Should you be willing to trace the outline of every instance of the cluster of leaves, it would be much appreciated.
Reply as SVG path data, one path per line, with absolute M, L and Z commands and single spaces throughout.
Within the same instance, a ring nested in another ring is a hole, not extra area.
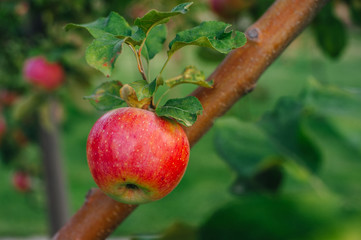
M 344 51 L 348 43 L 349 33 L 349 25 L 351 22 L 355 26 L 361 27 L 361 0 L 341 0 L 343 1 L 334 0 L 327 4 L 326 5 L 315 18 L 311 25 L 314 37 L 318 46 L 325 55 L 333 59 L 336 59 L 340 57 Z M 228 19 L 251 16 L 253 20 L 257 19 L 273 4 L 274 0 L 242 0 L 236 1 L 232 0 L 218 1 L 214 1 L 219 3 L 217 4 L 224 5 L 228 4 L 235 7 L 234 9 L 230 9 L 221 14 L 221 17 Z M 341 17 L 337 13 L 337 8 L 341 8 L 344 10 Z M 349 15 L 350 19 L 347 19 Z
M 180 84 L 190 83 L 205 87 L 211 87 L 212 83 L 206 81 L 204 74 L 193 66 L 187 67 L 181 75 L 168 79 L 163 79 L 162 74 L 172 55 L 178 50 L 186 46 L 193 45 L 210 48 L 224 54 L 244 45 L 246 41 L 244 34 L 238 31 L 232 31 L 229 24 L 215 21 L 204 22 L 193 28 L 178 33 L 174 39 L 170 42 L 166 60 L 159 74 L 153 79 L 149 79 L 149 74 L 146 74 L 142 59 L 146 59 L 148 70 L 150 60 L 162 50 L 167 34 L 166 25 L 170 18 L 187 12 L 192 3 L 182 3 L 168 12 L 162 12 L 155 10 L 151 10 L 142 17 L 135 19 L 133 28 L 122 16 L 112 11 L 108 16 L 87 24 L 68 24 L 65 29 L 84 28 L 96 39 L 88 46 L 85 56 L 88 64 L 100 71 L 106 76 L 110 76 L 114 68 L 116 59 L 121 52 L 124 44 L 130 47 L 134 53 L 137 61 L 139 71 L 143 79 L 124 85 L 118 81 L 109 81 L 96 88 L 93 95 L 86 98 L 99 110 L 109 110 L 120 106 L 126 102 L 129 106 L 147 109 L 154 109 L 159 116 L 171 118 L 186 126 L 192 125 L 202 110 L 200 102 L 194 97 L 189 97 L 169 100 L 162 106 L 158 106 L 159 102 L 155 105 L 154 95 L 158 88 L 163 85 L 172 88 Z
M 314 137 L 315 132 L 326 134 L 327 138 L 337 139 L 337 147 L 343 146 L 353 153 L 355 159 L 361 159 L 361 152 L 358 147 L 359 137 L 357 131 L 343 136 L 338 128 L 342 125 L 336 123 L 355 123 L 360 116 L 359 107 L 361 103 L 360 93 L 341 89 L 333 86 L 323 86 L 315 80 L 310 80 L 308 88 L 297 99 L 287 97 L 280 99 L 274 110 L 265 114 L 258 122 L 245 122 L 235 118 L 224 118 L 215 124 L 216 131 L 215 142 L 216 149 L 219 154 L 236 172 L 238 176 L 232 189 L 235 194 L 241 195 L 251 192 L 276 191 L 281 187 L 285 172 L 307 181 L 313 178 L 319 172 L 324 161 L 319 146 Z

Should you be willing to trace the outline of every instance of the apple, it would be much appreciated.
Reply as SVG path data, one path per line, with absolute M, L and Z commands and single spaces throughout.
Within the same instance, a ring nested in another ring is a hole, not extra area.
M 43 56 L 38 56 L 29 59 L 24 63 L 23 73 L 26 80 L 30 83 L 42 89 L 49 91 L 56 89 L 64 82 L 64 71 L 62 67 L 59 63 L 51 63 L 46 60 Z
M 168 194 L 177 186 L 185 172 L 189 158 L 190 148 L 188 139 L 182 127 L 175 121 L 159 117 L 151 111 L 130 107 L 116 109 L 109 112 L 102 116 L 94 125 L 89 134 L 87 142 L 87 158 L 89 167 L 92 175 L 99 188 L 109 196 L 118 201 L 129 204 L 139 204 L 157 200 L 162 198 Z
M 29 192 L 31 189 L 31 179 L 28 173 L 23 171 L 16 171 L 13 175 L 12 177 L 12 181 L 14 188 L 20 192 Z
M 209 0 L 209 4 L 210 4 L 212 10 L 218 15 L 223 18 L 230 19 L 235 17 L 243 10 L 251 6 L 254 2 L 254 0 Z
M 13 91 L 5 89 L 1 89 L 0 92 L 0 105 L 6 106 L 10 106 L 14 104 L 19 97 L 17 93 Z

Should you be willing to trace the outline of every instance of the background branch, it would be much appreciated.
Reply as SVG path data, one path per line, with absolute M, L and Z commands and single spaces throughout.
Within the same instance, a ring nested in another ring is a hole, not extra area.
M 199 88 L 191 94 L 195 96 L 201 101 L 204 109 L 203 113 L 193 126 L 185 129 L 191 145 L 194 145 L 212 125 L 215 119 L 223 114 L 241 97 L 252 90 L 255 86 L 256 82 L 260 76 L 265 70 L 281 53 L 296 36 L 306 27 L 321 8 L 329 0 L 278 0 L 273 4 L 263 16 L 246 31 L 248 42 L 245 46 L 230 53 L 209 78 L 215 80 L 213 89 Z M 129 205 L 116 202 L 105 195 L 98 189 L 92 189 L 84 205 L 72 218 L 57 234 L 53 239 L 85 239 L 89 240 L 96 239 L 104 239 L 137 207 L 134 205 Z

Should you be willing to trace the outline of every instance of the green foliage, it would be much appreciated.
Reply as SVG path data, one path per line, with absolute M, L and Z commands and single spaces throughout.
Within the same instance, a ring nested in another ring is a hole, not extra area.
M 308 176 L 319 173 L 323 160 L 318 144 L 315 141 L 312 133 L 317 129 L 322 129 L 337 138 L 341 138 L 333 119 L 343 119 L 342 122 L 355 120 L 361 118 L 359 108 L 361 101 L 359 94 L 332 86 L 324 86 L 314 80 L 310 80 L 308 86 L 298 98 L 281 98 L 273 110 L 265 114 L 261 119 L 254 123 L 241 121 L 235 118 L 226 118 L 218 121 L 215 125 L 215 144 L 217 152 L 231 167 L 237 174 L 237 179 L 233 187 L 236 194 L 261 190 L 265 190 L 267 181 L 260 181 L 259 177 L 265 174 L 274 174 L 275 184 L 270 187 L 277 186 L 277 182 L 283 177 L 278 168 L 287 165 L 286 169 L 290 170 L 290 165 L 298 168 Z M 349 144 L 357 156 L 361 159 L 361 154 L 355 140 Z M 338 145 L 344 145 L 341 141 Z M 237 192 L 237 188 L 243 190 Z
M 125 19 L 117 13 L 115 12 L 111 12 L 108 17 L 100 18 L 97 20 L 93 22 L 86 24 L 68 24 L 65 26 L 65 30 L 70 30 L 76 28 L 83 28 L 89 31 L 90 34 L 95 38 L 100 38 L 105 34 L 109 34 L 120 37 L 124 37 L 131 36 L 133 31 L 132 30 L 132 29 Z
M 99 110 L 104 111 L 119 107 L 120 106 L 124 103 L 124 100 L 120 98 L 119 94 L 120 88 L 121 90 L 122 84 L 118 81 L 109 81 L 103 83 L 95 89 L 92 95 L 85 97 L 84 98 L 90 101 L 90 102 L 95 108 Z
M 95 39 L 86 50 L 86 59 L 89 65 L 104 73 L 109 78 L 114 68 L 116 59 L 121 52 L 123 43 L 128 44 L 134 53 L 137 61 L 138 69 L 143 78 L 143 80 L 124 85 L 120 92 L 120 98 L 126 102 L 129 106 L 143 108 L 153 108 L 157 115 L 174 119 L 186 126 L 190 126 L 196 121 L 197 117 L 202 111 L 202 107 L 197 98 L 191 97 L 180 99 L 171 99 L 164 106 L 158 107 L 158 104 L 154 107 L 154 95 L 160 86 L 164 84 L 170 88 L 183 84 L 189 83 L 198 85 L 204 87 L 212 87 L 213 81 L 206 82 L 203 72 L 192 66 L 187 67 L 181 75 L 165 80 L 162 78 L 162 73 L 174 52 L 187 45 L 195 45 L 210 48 L 222 53 L 227 53 L 236 48 L 243 46 L 246 42 L 246 37 L 242 32 L 228 30 L 231 25 L 225 23 L 213 21 L 202 23 L 197 27 L 178 33 L 174 39 L 169 45 L 168 57 L 160 72 L 154 80 L 149 81 L 149 60 L 153 59 L 157 53 L 161 51 L 166 38 L 167 31 L 164 24 L 168 22 L 170 18 L 187 12 L 192 3 L 182 3 L 175 7 L 170 12 L 160 12 L 156 10 L 151 10 L 142 17 L 138 17 L 134 22 L 134 28 L 130 26 L 123 17 L 113 12 L 106 18 L 101 18 L 91 23 L 85 24 L 69 24 L 64 28 L 67 30 L 75 28 L 86 28 Z M 93 100 L 99 98 L 99 94 L 97 93 L 89 98 L 94 105 L 101 109 L 111 109 L 119 105 L 116 98 L 104 101 L 96 102 Z M 142 56 L 145 56 L 148 66 L 148 74 L 145 73 L 144 67 L 142 61 Z M 104 94 L 103 87 L 95 91 L 99 91 Z M 112 104 L 114 99 L 117 104 Z M 105 106 L 106 102 L 110 106 Z
M 166 39 L 167 34 L 167 30 L 165 25 L 158 25 L 151 30 L 145 42 L 146 49 L 145 47 L 144 49 L 147 53 L 145 58 L 149 58 L 149 60 L 153 59 L 156 55 L 158 53 L 163 49 L 163 45 Z
M 346 47 L 348 38 L 346 28 L 342 22 L 334 15 L 333 5 L 330 3 L 324 7 L 316 17 L 312 25 L 314 32 L 318 45 L 325 54 L 332 58 L 338 58 Z
M 204 22 L 200 25 L 191 29 L 183 31 L 177 34 L 175 38 L 170 42 L 169 47 L 168 55 L 172 55 L 176 51 L 185 46 L 192 45 L 211 48 L 225 54 L 236 48 L 243 46 L 246 42 L 246 38 L 244 34 L 238 31 L 230 31 L 229 28 L 231 25 L 222 22 L 212 21 Z
M 202 106 L 197 98 L 193 96 L 188 96 L 188 97 L 176 99 L 171 99 L 166 102 L 163 106 L 157 108 L 156 111 L 157 115 L 160 116 L 169 117 L 174 119 L 180 123 L 186 126 L 191 126 L 197 119 L 197 115 L 200 115 L 203 109 Z
M 151 98 L 154 91 L 155 90 L 151 88 L 150 84 L 143 80 L 138 80 L 140 81 L 136 81 L 129 84 L 135 91 L 137 97 L 139 101 L 144 99 L 145 98 Z
M 181 75 L 177 77 L 169 79 L 166 80 L 165 83 L 167 86 L 171 88 L 176 86 L 180 84 L 189 83 L 208 88 L 211 88 L 213 84 L 213 81 L 209 82 L 206 81 L 204 73 L 193 66 L 187 66 Z
M 240 239 L 251 240 L 266 239 L 270 240 L 299 239 L 310 239 L 323 230 L 327 229 L 339 223 L 337 220 L 341 216 L 337 211 L 337 205 L 331 201 L 331 203 L 319 197 L 305 197 L 301 195 L 292 197 L 282 196 L 275 198 L 257 195 L 253 195 L 235 201 L 230 204 L 223 207 L 217 211 L 201 226 L 200 233 L 200 240 L 206 239 L 211 240 L 215 239 L 220 240 L 231 240 Z
M 137 18 L 134 23 L 137 26 L 145 33 L 147 34 L 152 28 L 160 24 L 162 24 L 167 23 L 170 19 L 170 18 L 178 15 L 187 13 L 187 12 L 189 8 L 193 3 L 191 2 L 187 2 L 189 3 L 184 3 L 179 5 L 175 7 L 169 12 L 160 12 L 156 10 L 152 10 L 146 14 L 141 18 Z

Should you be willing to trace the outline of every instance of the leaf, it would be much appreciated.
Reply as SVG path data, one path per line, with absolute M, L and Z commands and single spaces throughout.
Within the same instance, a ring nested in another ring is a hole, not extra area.
M 346 28 L 342 22 L 334 15 L 333 10 L 332 4 L 327 4 L 320 12 L 316 17 L 312 25 L 314 32 L 318 45 L 324 53 L 330 57 L 335 59 L 339 57 L 345 48 L 346 47 L 348 38 Z
M 127 104 L 130 107 L 145 109 L 149 108 L 148 107 L 151 103 L 151 98 L 146 98 L 138 99 L 136 90 L 130 84 L 126 84 L 121 88 L 120 92 L 120 96 Z M 143 94 L 142 91 L 141 86 L 135 84 L 138 92 L 138 94 Z
M 311 111 L 315 114 L 322 116 L 328 116 L 326 117 L 334 116 L 359 119 L 361 118 L 361 113 L 360 109 L 361 103 L 361 94 L 357 90 L 354 92 L 331 85 L 324 85 L 320 83 L 314 79 L 309 79 L 307 88 L 303 92 L 301 97 L 306 106 L 308 111 Z
M 187 83 L 195 84 L 202 87 L 211 88 L 213 84 L 213 81 L 209 82 L 206 81 L 204 73 L 193 66 L 189 66 L 187 67 L 186 67 L 183 73 L 178 77 L 166 80 L 165 83 L 167 86 L 171 88 L 177 85 Z
M 360 27 L 361 25 L 361 2 L 358 0 L 352 0 L 350 4 L 349 11 L 350 11 L 353 22 Z
M 203 109 L 201 104 L 197 98 L 193 96 L 187 96 L 189 97 L 168 100 L 164 105 L 164 106 L 159 107 L 156 109 L 156 113 L 158 116 L 162 116 L 170 118 L 173 118 L 181 124 L 182 124 L 188 127 L 194 124 L 194 123 L 197 119 L 197 115 L 200 115 Z
M 229 203 L 216 211 L 201 225 L 199 233 L 200 240 L 216 240 L 223 239 L 232 240 L 245 239 L 249 240 L 262 239 L 273 240 L 296 239 L 319 239 L 319 234 L 333 228 L 343 220 L 342 213 L 337 202 L 325 197 L 320 197 L 316 194 L 311 196 L 299 194 L 294 194 L 290 196 L 284 196 L 272 197 L 253 194 Z
M 149 98 L 152 97 L 153 91 L 154 91 L 150 86 L 145 80 L 139 80 L 134 82 L 133 82 L 129 84 L 135 91 L 137 97 L 139 101 L 145 98 Z
M 105 34 L 107 33 L 115 36 L 122 37 L 131 36 L 132 34 L 132 29 L 124 18 L 117 13 L 115 12 L 111 12 L 108 17 L 99 18 L 99 19 L 93 22 L 85 24 L 73 24 L 73 23 L 65 25 L 65 30 L 68 30 L 76 28 L 84 28 L 88 30 L 91 35 L 95 38 L 100 38 Z
M 152 28 L 160 24 L 162 24 L 168 22 L 170 18 L 171 17 L 186 13 L 191 5 L 194 4 L 191 2 L 187 2 L 179 5 L 175 7 L 169 12 L 160 12 L 156 10 L 152 10 L 150 11 L 141 18 L 137 18 L 134 23 L 138 27 L 143 30 L 143 32 L 147 34 Z
M 103 111 L 105 111 L 120 107 L 123 103 L 124 105 L 124 100 L 120 98 L 119 92 L 122 86 L 123 86 L 121 82 L 119 81 L 114 80 L 112 81 L 108 81 L 103 83 L 95 89 L 92 95 L 84 97 L 84 99 L 86 99 L 97 109 Z
M 94 40 L 88 47 L 86 51 L 86 60 L 89 65 L 102 72 L 105 76 L 109 77 L 111 74 L 114 67 L 115 62 L 118 56 L 121 52 L 124 39 L 119 39 L 109 34 L 104 34 L 103 36 Z
M 188 30 L 183 31 L 177 34 L 175 38 L 170 42 L 168 54 L 169 56 L 182 47 L 190 45 L 194 45 L 211 48 L 224 54 L 228 53 L 232 50 L 238 48 L 242 46 L 246 43 L 246 38 L 244 34 L 238 31 L 228 31 L 231 25 L 222 22 L 212 21 L 207 22 L 203 22 L 198 26 Z
M 321 164 L 321 156 L 320 151 L 318 148 L 307 134 L 302 123 L 302 119 L 306 117 L 308 113 L 304 110 L 302 103 L 292 98 L 281 98 L 272 111 L 265 114 L 257 124 L 261 128 L 268 134 L 272 142 L 276 145 L 283 155 L 296 161 L 306 167 L 313 172 L 317 171 Z
M 164 25 L 158 25 L 152 29 L 148 35 L 146 40 L 145 43 L 147 54 L 150 60 L 154 58 L 156 54 L 160 52 L 163 48 L 163 45 L 166 39 L 167 31 L 166 26 Z
M 255 174 L 263 160 L 272 155 L 277 155 L 278 151 L 273 145 L 266 133 L 255 124 L 243 122 L 235 118 L 225 118 L 217 121 L 215 125 L 215 133 L 214 140 L 216 152 L 224 159 L 237 174 L 246 177 L 250 177 Z

